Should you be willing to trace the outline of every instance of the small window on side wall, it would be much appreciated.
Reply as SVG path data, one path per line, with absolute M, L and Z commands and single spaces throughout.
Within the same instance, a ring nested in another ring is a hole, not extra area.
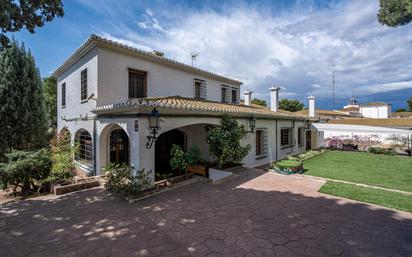
M 66 106 L 66 83 L 63 83 L 61 86 L 61 106 L 64 107 Z
M 288 146 L 292 145 L 292 128 L 285 128 L 281 129 L 281 146 Z
M 137 70 L 129 69 L 129 98 L 143 98 L 147 97 L 147 72 Z
M 81 73 L 81 99 L 82 101 L 87 100 L 88 96 L 88 92 L 87 77 L 87 69 L 84 69 Z

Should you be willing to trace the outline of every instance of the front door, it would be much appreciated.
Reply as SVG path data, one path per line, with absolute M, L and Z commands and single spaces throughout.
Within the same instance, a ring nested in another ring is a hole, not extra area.
M 312 149 L 311 144 L 312 139 L 311 134 L 312 136 L 311 132 L 313 131 L 309 130 L 306 130 L 306 137 L 305 135 L 306 141 L 306 150 L 310 150 Z
M 129 140 L 127 135 L 124 131 L 123 129 L 116 129 L 111 132 L 110 137 L 110 163 L 129 164 Z
M 170 166 L 171 150 L 173 144 L 179 145 L 185 151 L 185 138 L 183 132 L 175 129 L 164 133 L 160 135 L 156 141 L 155 146 L 155 174 L 162 175 L 174 172 Z

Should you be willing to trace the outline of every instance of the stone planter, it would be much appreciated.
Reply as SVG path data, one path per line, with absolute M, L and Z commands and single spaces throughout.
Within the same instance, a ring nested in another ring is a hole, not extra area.
M 275 165 L 271 170 L 273 171 L 284 175 L 299 174 L 304 172 L 303 164 L 299 165 L 286 168 L 280 168 Z
M 209 178 L 209 166 L 207 165 L 190 165 L 187 167 L 187 171 L 191 173 L 192 173 Z

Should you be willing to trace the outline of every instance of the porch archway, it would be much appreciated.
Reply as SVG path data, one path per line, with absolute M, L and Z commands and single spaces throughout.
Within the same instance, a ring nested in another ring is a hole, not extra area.
M 158 138 L 155 143 L 155 173 L 160 176 L 173 172 L 169 162 L 171 157 L 170 152 L 173 144 L 178 145 L 184 150 L 186 150 L 186 135 L 181 131 L 177 129 L 174 129 L 161 134 Z

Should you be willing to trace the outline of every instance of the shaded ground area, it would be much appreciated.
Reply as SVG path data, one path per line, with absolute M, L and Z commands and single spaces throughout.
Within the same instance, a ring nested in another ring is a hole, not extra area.
M 248 169 L 237 169 L 233 178 L 220 184 L 211 184 L 204 182 L 199 182 L 129 205 L 99 188 L 58 197 L 40 198 L 0 205 L 0 256 L 196 256 L 376 256 L 412 256 L 412 214 L 395 211 L 320 194 L 316 192 L 323 183 L 318 180 L 297 176 L 285 176 Z

